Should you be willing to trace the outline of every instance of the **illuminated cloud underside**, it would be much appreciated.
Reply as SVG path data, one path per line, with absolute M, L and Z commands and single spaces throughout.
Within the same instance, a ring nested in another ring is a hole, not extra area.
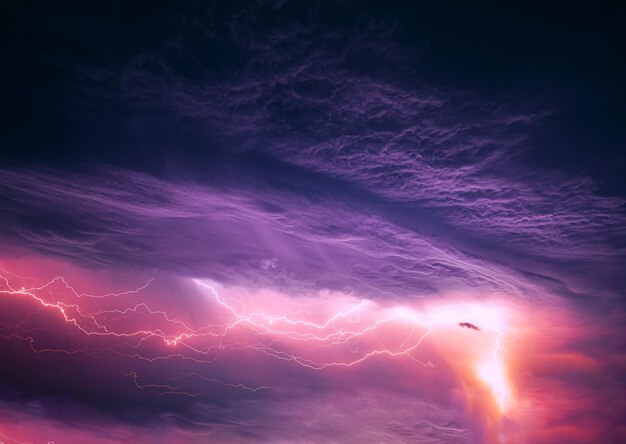
M 345 439 L 495 441 L 503 437 L 550 441 L 583 432 L 552 425 L 581 413 L 563 381 L 575 377 L 585 404 L 617 403 L 617 392 L 598 395 L 575 375 L 607 374 L 623 365 L 617 348 L 601 361 L 593 347 L 620 317 L 611 317 L 601 326 L 591 326 L 584 320 L 581 304 L 564 282 L 516 270 L 459 249 L 438 234 L 422 235 L 378 216 L 363 214 L 335 200 L 309 203 L 289 192 L 262 193 L 237 188 L 227 192 L 195 184 L 170 183 L 137 173 L 96 171 L 90 178 L 6 171 L 0 175 L 11 217 L 4 236 L 19 242 L 3 260 L 2 331 L 8 357 L 53 370 L 31 387 L 33 397 L 37 392 L 71 393 L 75 403 L 89 403 L 106 418 L 110 440 L 136 439 L 142 427 L 159 422 L 173 442 L 201 441 L 208 435 L 227 440 L 296 439 L 286 424 L 310 418 L 308 436 L 326 439 L 348 433 Z M 58 424 L 72 418 L 56 411 L 48 396 L 32 407 L 50 418 L 44 433 L 62 437 Z M 38 436 L 5 423 L 12 434 L 36 441 Z M 20 387 L 23 375 L 8 369 L 4 377 Z M 598 426 L 587 432 L 592 439 L 609 431 Z M 112 271 L 121 262 L 137 271 Z M 15 421 L 27 424 L 29 413 L 20 413 Z M 86 371 L 91 377 L 78 385 L 75 379 Z M 340 424 L 357 420 L 349 434 Z M 89 273 L 73 263 L 103 270 Z M 261 417 L 254 405 L 266 405 Z M 24 251 L 24 246 L 39 252 L 38 256 Z M 93 433 L 78 427 L 76 435 Z M 588 422 L 597 421 L 587 408 Z M 91 288 L 108 289 L 97 295 Z

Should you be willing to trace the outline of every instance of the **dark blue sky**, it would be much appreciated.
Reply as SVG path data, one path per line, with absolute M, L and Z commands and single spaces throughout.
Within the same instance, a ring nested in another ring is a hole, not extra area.
M 624 11 L 612 6 L 554 5 L 451 5 L 394 1 L 287 4 L 275 9 L 270 3 L 249 12 L 238 2 L 188 3 L 132 4 L 114 1 L 91 6 L 80 2 L 53 5 L 46 2 L 7 2 L 2 15 L 3 53 L 2 94 L 5 111 L 2 117 L 2 162 L 53 162 L 63 164 L 76 160 L 93 160 L 158 170 L 171 161 L 171 151 L 186 165 L 208 164 L 207 159 L 220 156 L 221 146 L 200 116 L 172 120 L 167 106 L 156 107 L 140 97 L 129 97 L 116 79 L 99 77 L 95 73 L 120 73 L 140 57 L 163 56 L 169 72 L 153 63 L 156 76 L 175 72 L 188 81 L 219 82 L 245 68 L 252 50 L 232 36 L 237 27 L 254 30 L 247 38 L 264 39 L 277 30 L 311 26 L 311 33 L 341 32 L 345 43 L 351 33 L 380 43 L 382 35 L 389 50 L 382 56 L 371 48 L 349 54 L 345 64 L 352 70 L 411 88 L 421 83 L 452 90 L 469 90 L 486 100 L 506 103 L 526 111 L 547 112 L 551 115 L 529 132 L 523 156 L 530 165 L 561 169 L 592 175 L 607 195 L 626 193 L 622 179 L 626 138 L 623 133 L 626 98 L 623 25 Z M 329 40 L 328 45 L 338 45 L 342 42 Z

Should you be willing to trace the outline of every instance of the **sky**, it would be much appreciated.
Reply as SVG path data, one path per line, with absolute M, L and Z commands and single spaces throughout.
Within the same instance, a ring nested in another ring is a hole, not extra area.
M 184 2 L 5 2 L 0 20 L 2 54 L 0 136 L 0 444 L 131 443 L 617 443 L 626 441 L 626 276 L 626 149 L 626 66 L 623 11 L 606 6 L 485 4 L 456 6 L 404 1 L 284 1 Z

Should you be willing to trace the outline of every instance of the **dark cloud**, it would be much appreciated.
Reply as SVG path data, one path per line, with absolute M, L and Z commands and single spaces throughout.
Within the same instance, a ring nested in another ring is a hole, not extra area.
M 158 50 L 141 53 L 116 68 L 88 68 L 84 74 L 92 77 L 94 90 L 105 95 L 117 90 L 117 99 L 142 112 L 158 112 L 160 122 L 172 119 L 206 138 L 204 147 L 193 150 L 209 152 L 209 170 L 214 181 L 242 173 L 232 170 L 230 162 L 248 162 L 247 176 L 266 177 L 264 157 L 282 168 L 288 187 L 302 180 L 293 171 L 316 175 L 300 191 L 327 183 L 326 191 L 341 201 L 349 198 L 381 203 L 393 208 L 377 209 L 387 219 L 392 211 L 404 213 L 405 219 L 426 221 L 417 230 L 446 225 L 444 236 L 473 241 L 485 247 L 554 264 L 567 263 L 567 271 L 585 274 L 581 261 L 593 254 L 597 267 L 585 273 L 592 279 L 598 273 L 607 282 L 616 278 L 615 262 L 624 258 L 624 199 L 598 195 L 598 186 L 591 178 L 528 167 L 523 161 L 531 146 L 530 136 L 544 126 L 549 113 L 535 104 L 438 86 L 420 81 L 419 69 L 407 62 L 414 54 L 394 38 L 394 27 L 374 20 L 353 20 L 338 30 L 320 23 L 308 23 L 298 16 L 270 27 L 259 26 L 259 14 L 266 14 L 265 5 L 245 9 L 229 17 L 227 31 L 219 36 L 241 57 L 235 71 L 221 66 L 218 76 L 195 76 L 170 57 L 171 47 L 165 44 Z M 217 37 L 210 34 L 201 36 L 210 42 Z M 200 59 L 193 63 L 210 70 Z M 223 162 L 228 173 L 218 171 Z M 377 67 L 363 71 L 360 66 Z M 188 149 L 186 155 L 197 156 Z
M 466 322 L 457 324 L 461 327 L 471 329 L 479 332 L 480 328 L 473 324 L 468 322 Z
M 597 275 L 611 289 L 620 286 L 616 264 L 624 257 L 624 200 L 600 196 L 592 179 L 544 170 L 530 169 L 521 162 L 528 139 L 548 113 L 536 105 L 421 82 L 414 60 L 416 48 L 401 44 L 395 24 L 348 13 L 341 28 L 309 17 L 326 17 L 325 7 L 304 8 L 301 14 L 291 3 L 276 5 L 262 2 L 233 10 L 220 4 L 215 11 L 188 17 L 187 27 L 170 23 L 148 46 L 134 42 L 124 57 L 103 65 L 96 59 L 67 67 L 79 90 L 77 111 L 84 110 L 86 99 L 105 105 L 103 115 L 122 139 L 108 141 L 106 160 L 117 164 L 121 158 L 134 157 L 140 166 L 166 177 L 194 177 L 197 181 L 243 189 L 244 199 L 264 201 L 253 205 L 236 231 L 230 223 L 214 231 L 200 231 L 192 220 L 213 217 L 194 208 L 175 217 L 150 210 L 169 198 L 148 192 L 147 208 L 116 208 L 115 199 L 128 197 L 115 192 L 106 197 L 119 222 L 102 215 L 103 223 L 117 232 L 99 238 L 84 217 L 57 215 L 47 236 L 48 249 L 66 242 L 74 245 L 77 254 L 97 240 L 100 249 L 124 252 L 108 258 L 97 256 L 103 263 L 140 256 L 138 262 L 152 266 L 157 259 L 198 274 L 211 267 L 193 253 L 193 246 L 209 240 L 220 270 L 232 262 L 254 274 L 261 263 L 273 263 L 274 279 L 298 279 L 298 273 L 280 268 L 303 243 L 315 241 L 296 233 L 300 228 L 280 228 L 276 239 L 259 234 L 292 217 L 314 219 L 315 215 L 295 215 L 300 197 L 279 197 L 287 202 L 276 202 L 245 190 L 265 182 L 310 198 L 328 199 L 356 207 L 366 207 L 367 214 L 401 227 L 391 229 L 398 242 L 405 236 L 445 239 L 444 244 L 479 257 L 494 255 L 506 262 L 516 258 L 519 269 L 538 259 L 563 281 L 572 271 L 593 281 Z M 415 274 L 410 284 L 399 276 L 397 287 L 432 292 L 432 282 L 416 276 L 447 274 L 448 264 L 440 263 Z M 153 139 L 151 152 L 133 153 L 137 136 L 170 127 L 170 136 Z M 172 231 L 181 236 L 147 248 L 143 234 L 133 237 L 133 228 L 158 239 L 157 230 Z M 358 261 L 345 272 L 370 279 L 381 271 Z M 22 234 L 36 241 L 41 234 L 35 224 L 23 223 Z M 217 46 L 233 56 L 215 60 L 201 56 Z M 413 268 L 396 253 L 388 266 L 398 271 Z M 333 238 L 347 227 L 307 227 L 303 230 L 323 230 Z M 225 239 L 249 236 L 245 253 Z M 135 223 L 147 223 L 152 215 L 159 219 L 158 227 L 135 228 Z M 328 286 L 356 285 L 350 276 L 345 284 L 328 279 L 319 281 Z M 393 284 L 389 281 L 365 284 L 379 290 Z M 594 266 L 586 271 L 581 262 L 593 255 Z M 93 134 L 79 143 L 100 146 Z M 166 162 L 171 174 L 149 166 Z M 308 262 L 324 262 L 324 257 L 306 255 Z M 291 253 L 279 250 L 282 243 L 292 244 Z M 130 221 L 122 215 L 129 209 L 136 211 Z M 205 21 L 206 17 L 223 17 L 223 22 Z M 338 252 L 343 247 L 336 242 L 328 249 Z M 167 140 L 179 138 L 175 151 Z M 279 8 L 284 19 L 271 18 Z M 180 245 L 175 258 L 171 252 L 173 245 Z M 66 230 L 82 233 L 67 238 Z M 224 278 L 228 271 L 211 271 Z M 89 206 L 98 204 L 97 199 L 88 198 Z M 86 185 L 96 195 L 102 190 Z M 324 265 L 306 264 L 312 270 Z

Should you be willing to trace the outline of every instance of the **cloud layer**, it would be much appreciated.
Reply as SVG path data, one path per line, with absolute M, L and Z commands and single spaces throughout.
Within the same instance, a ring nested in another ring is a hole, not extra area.
M 0 440 L 101 442 L 295 442 L 498 442 L 502 436 L 523 442 L 617 442 L 624 437 L 624 400 L 623 269 L 626 258 L 626 217 L 623 198 L 600 194 L 596 178 L 557 169 L 539 169 L 528 161 L 535 131 L 550 125 L 551 110 L 527 96 L 498 97 L 443 84 L 426 75 L 419 47 L 408 47 L 396 22 L 374 19 L 348 5 L 274 3 L 261 1 L 232 7 L 226 2 L 167 18 L 146 16 L 146 39 L 134 39 L 136 21 L 105 37 L 114 54 L 58 44 L 75 36 L 50 20 L 36 28 L 54 43 L 44 53 L 26 48 L 23 56 L 56 72 L 49 80 L 59 91 L 32 89 L 37 99 L 62 103 L 66 121 L 43 109 L 67 145 L 47 146 L 47 135 L 19 134 L 28 144 L 35 139 L 46 156 L 0 166 L 0 361 L 0 406 Z M 99 40 L 94 26 L 81 15 L 81 40 L 88 48 Z M 498 383 L 506 386 L 509 410 L 498 409 Z M 443 307 L 446 316 L 425 322 L 422 318 Z M 223 300 L 197 282 L 218 287 Z M 488 377 L 475 370 L 487 360 Z

